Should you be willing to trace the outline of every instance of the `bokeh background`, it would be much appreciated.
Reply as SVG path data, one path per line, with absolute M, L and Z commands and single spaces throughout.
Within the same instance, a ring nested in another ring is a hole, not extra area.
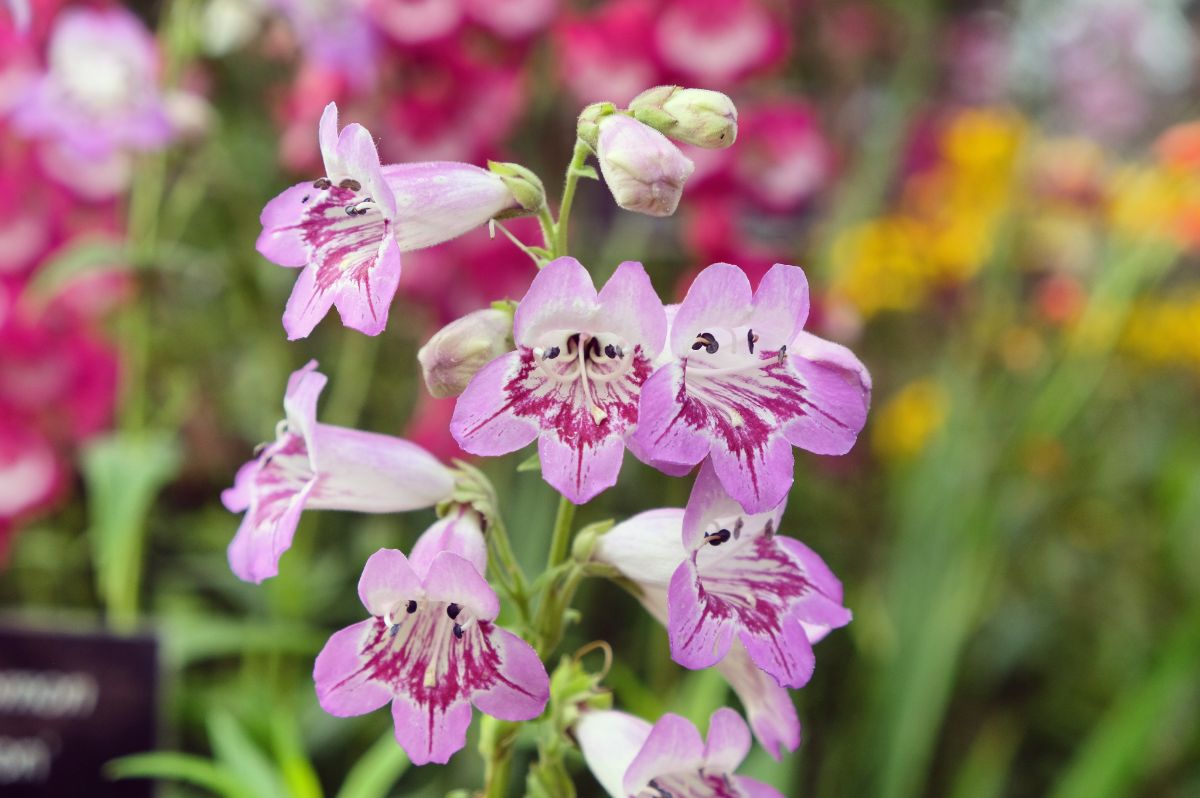
M 163 796 L 248 788 L 251 795 L 350 795 L 374 779 L 393 795 L 432 796 L 479 784 L 481 765 L 470 745 L 446 767 L 408 768 L 391 740 L 388 712 L 339 721 L 318 709 L 309 674 L 326 636 L 361 616 L 354 585 L 365 558 L 380 546 L 408 547 L 432 517 L 307 513 L 278 578 L 256 587 L 233 578 L 223 553 L 239 522 L 218 499 L 256 443 L 272 438 L 287 374 L 315 356 L 331 379 L 321 419 L 411 437 L 447 459 L 458 453 L 446 430 L 452 403 L 431 400 L 420 381 L 415 349 L 442 324 L 497 299 L 521 297 L 533 273 L 526 256 L 487 230 L 408 256 L 387 332 L 368 339 L 327 319 L 307 341 L 287 343 L 279 319 L 294 276 L 255 253 L 262 204 L 292 181 L 321 175 L 315 121 L 329 100 L 376 135 L 385 161 L 504 159 L 536 169 L 555 195 L 573 142 L 574 117 L 588 101 L 626 101 L 652 84 L 675 83 L 727 91 L 740 107 L 740 138 L 731 150 L 701 153 L 677 215 L 661 221 L 618 211 L 601 184 L 583 181 L 572 226 L 572 251 L 603 278 L 623 259 L 644 261 L 663 297 L 677 297 L 699 267 L 729 260 L 756 276 L 777 260 L 804 266 L 814 289 L 813 331 L 853 347 L 874 374 L 874 409 L 856 448 L 841 459 L 800 454 L 784 529 L 819 551 L 843 581 L 854 622 L 819 645 L 816 677 L 794 696 L 805 728 L 801 750 L 777 764 L 756 747 L 744 770 L 797 797 L 1200 796 L 1200 126 L 1200 61 L 1193 4 L 1174 0 L 1069 0 L 1001 3 L 922 0 L 178 0 L 121 4 L 35 0 L 27 34 L 0 13 L 0 605 L 25 621 L 156 632 L 163 644 L 162 742 L 183 779 L 163 784 Z M 603 637 L 618 657 L 609 679 L 619 706 L 650 718 L 672 710 L 703 724 L 714 707 L 735 701 L 716 672 L 687 672 L 670 661 L 665 632 L 614 584 L 587 583 L 563 652 Z M 535 573 L 543 563 L 556 497 L 535 473 L 517 473 L 523 454 L 480 464 L 496 482 L 519 558 Z M 670 480 L 627 457 L 620 484 L 579 512 L 583 523 L 686 502 L 689 480 Z M 71 8 L 131 13 L 145 34 L 61 31 Z M 575 757 L 581 796 L 600 789 Z

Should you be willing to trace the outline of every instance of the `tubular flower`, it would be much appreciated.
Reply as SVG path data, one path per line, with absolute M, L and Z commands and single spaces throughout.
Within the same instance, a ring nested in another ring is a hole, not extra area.
M 282 321 L 290 339 L 305 338 L 332 306 L 336 306 L 344 325 L 373 336 L 383 331 L 401 272 L 400 253 L 433 245 L 456 237 L 517 203 L 500 177 L 468 164 L 436 162 L 381 166 L 373 138 L 363 126 L 351 123 L 338 134 L 336 105 L 330 102 L 322 116 L 318 135 L 327 176 L 310 183 L 294 185 L 266 204 L 260 217 L 263 229 L 256 246 L 261 254 L 281 266 L 304 267 L 291 295 Z
M 666 713 L 654 725 L 626 713 L 612 710 L 584 712 L 574 728 L 589 769 L 612 798 L 782 798 L 781 794 L 770 786 L 734 772 L 748 754 L 752 742 L 745 722 L 734 710 L 724 707 L 715 711 L 710 718 L 707 742 L 691 722 L 677 715 Z
M 646 457 L 669 473 L 679 473 L 709 457 L 723 486 L 750 514 L 779 506 L 793 482 L 793 444 L 819 454 L 842 454 L 849 450 L 866 420 L 870 394 L 870 376 L 850 351 L 801 331 L 808 314 L 808 286 L 801 268 L 776 263 L 765 275 L 754 293 L 741 268 L 718 262 L 698 275 L 673 320 L 669 343 L 674 359 L 661 367 L 645 382 L 640 401 L 640 423 L 633 443 Z
M 286 419 L 278 425 L 276 441 L 262 448 L 257 457 L 239 468 L 233 487 L 223 492 L 222 501 L 229 511 L 246 513 L 228 551 L 231 568 L 242 580 L 258 582 L 277 574 L 279 558 L 289 548 L 302 511 L 307 508 L 347 510 L 378 513 L 411 510 L 431 506 L 450 497 L 454 483 L 452 473 L 421 447 L 399 438 L 318 423 L 316 419 L 316 401 L 327 380 L 313 361 L 291 375 L 284 400 Z
M 477 522 L 459 517 L 448 527 L 433 527 L 418 543 L 410 560 L 397 550 L 381 549 L 368 560 L 359 583 L 359 596 L 372 617 L 333 634 L 317 658 L 313 674 L 319 703 L 328 713 L 343 717 L 368 713 L 391 702 L 397 740 L 414 764 L 443 763 L 464 746 L 473 706 L 504 721 L 530 720 L 542 713 L 549 696 L 549 677 L 531 645 L 493 623 L 499 609 L 498 598 L 481 574 L 487 555 Z
M 638 395 L 666 338 L 666 315 L 641 264 L 623 262 L 598 294 L 585 267 L 572 258 L 558 258 L 538 273 L 515 313 L 513 334 L 517 349 L 494 360 L 475 375 L 456 404 L 450 432 L 466 451 L 480 455 L 501 455 L 518 449 L 537 439 L 543 474 L 548 482 L 574 503 L 583 503 L 616 482 L 627 440 L 638 421 Z
M 658 217 L 671 216 L 677 208 L 685 183 L 694 171 L 694 164 L 662 133 L 624 114 L 611 114 L 600 121 L 596 152 L 603 176 L 617 204 L 624 209 Z

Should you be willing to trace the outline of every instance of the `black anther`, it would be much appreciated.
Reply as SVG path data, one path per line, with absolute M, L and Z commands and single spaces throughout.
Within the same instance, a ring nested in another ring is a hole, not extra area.
M 555 346 L 547 350 L 545 354 L 545 359 L 553 359 L 557 358 L 560 353 L 560 347 Z
M 457 618 L 461 611 L 461 607 L 456 603 L 450 603 L 447 607 L 446 611 L 449 618 L 453 620 Z
M 346 178 L 339 183 L 339 187 L 345 189 L 353 191 L 359 191 L 361 188 L 361 183 L 353 178 Z
M 702 348 L 709 354 L 714 354 L 718 351 L 719 346 L 713 334 L 706 332 L 698 334 L 697 339 L 692 346 L 692 350 L 698 350 Z
M 615 358 L 619 357 L 617 348 L 613 344 L 609 344 L 604 347 L 604 352 L 607 357 L 616 359 Z
M 453 627 L 453 632 L 456 638 L 460 640 L 462 639 L 464 634 L 462 626 L 456 623 Z
M 312 184 L 315 189 L 322 190 L 327 189 L 332 186 L 332 182 L 327 178 L 324 177 L 317 180 Z
M 416 612 L 417 608 L 417 602 L 414 600 L 410 600 L 407 604 L 406 609 L 407 613 L 411 614 Z
M 754 333 L 752 329 L 747 331 L 747 340 L 750 354 L 753 354 L 754 352 L 755 343 L 759 340 L 759 336 Z

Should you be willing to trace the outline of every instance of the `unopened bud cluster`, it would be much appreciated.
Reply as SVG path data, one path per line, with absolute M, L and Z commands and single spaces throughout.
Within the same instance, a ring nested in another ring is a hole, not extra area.
M 694 165 L 671 140 L 708 148 L 722 148 L 733 144 L 737 134 L 737 110 L 730 98 L 719 92 L 675 86 L 659 86 L 640 93 L 624 111 L 608 101 L 586 107 L 578 120 L 577 135 L 595 151 L 605 180 L 619 207 L 653 216 L 668 216 L 674 213 L 686 182 L 694 170 Z

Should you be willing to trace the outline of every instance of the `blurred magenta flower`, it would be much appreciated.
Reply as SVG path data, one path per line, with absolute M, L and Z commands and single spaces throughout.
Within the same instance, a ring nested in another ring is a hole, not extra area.
M 515 722 L 540 716 L 549 697 L 549 679 L 534 649 L 521 638 L 493 624 L 500 607 L 497 596 L 481 574 L 486 564 L 486 550 L 476 517 L 469 513 L 432 527 L 415 546 L 411 559 L 395 549 L 379 549 L 367 562 L 359 583 L 359 597 L 373 617 L 334 633 L 316 659 L 313 676 L 320 705 L 329 713 L 341 717 L 365 714 L 391 702 L 397 740 L 414 764 L 443 763 L 464 746 L 474 707 L 494 717 Z
M 599 133 L 596 153 L 604 179 L 617 205 L 624 209 L 659 217 L 672 215 L 677 208 L 684 186 L 695 166 L 665 135 L 627 115 L 618 113 L 604 117 L 599 123 Z
M 802 100 L 789 99 L 751 106 L 743 111 L 740 122 L 741 134 L 739 145 L 733 150 L 732 168 L 735 181 L 742 194 L 767 210 L 782 212 L 797 210 L 828 186 L 835 174 L 836 161 L 834 150 L 823 132 L 814 109 Z
M 381 52 L 380 37 L 362 0 L 265 0 L 267 7 L 281 15 L 287 22 L 301 49 L 306 61 L 337 72 L 351 85 L 358 89 L 369 89 L 376 81 Z
M 772 509 L 782 502 L 793 481 L 793 444 L 819 454 L 843 454 L 851 448 L 866 419 L 870 392 L 869 376 L 860 362 L 840 346 L 800 335 L 809 310 L 808 285 L 801 268 L 776 263 L 753 292 L 743 270 L 729 264 L 713 264 L 698 275 L 673 320 L 668 344 L 675 359 L 659 368 L 644 384 L 640 402 L 640 423 L 633 442 L 654 463 L 675 474 L 709 457 L 724 488 L 750 513 Z M 808 355 L 796 351 L 799 339 Z
M 598 294 L 587 270 L 576 260 L 565 256 L 550 263 L 539 272 L 516 310 L 513 332 L 517 350 L 498 358 L 475 375 L 456 405 L 450 431 L 468 453 L 491 456 L 509 453 L 537 440 L 543 475 L 549 483 L 576 504 L 584 503 L 616 482 L 627 439 L 637 422 L 639 392 L 663 346 L 666 333 L 666 314 L 641 264 L 623 262 Z
M 4 563 L 12 535 L 22 522 L 53 504 L 62 492 L 65 485 L 65 469 L 55 448 L 47 438 L 16 415 L 10 416 L 5 412 L 0 418 L 0 566 Z
M 729 88 L 751 75 L 781 63 L 789 47 L 787 29 L 776 8 L 758 0 L 664 0 L 656 14 L 655 41 L 662 63 L 673 73 L 682 76 L 680 82 L 718 89 Z
M 633 796 L 716 796 L 720 798 L 783 798 L 782 794 L 767 784 L 734 773 L 749 752 L 751 739 L 746 723 L 736 711 L 723 706 L 710 717 L 707 742 L 691 722 L 675 714 L 664 714 L 653 726 L 640 718 L 615 710 L 585 711 L 573 728 L 587 765 L 608 794 L 614 798 Z
M 6 5 L 11 16 L 14 26 L 20 31 L 24 31 L 28 30 L 32 16 L 29 0 L 6 0 Z
M 314 182 L 297 184 L 281 193 L 265 206 L 260 217 L 264 229 L 257 242 L 258 251 L 278 265 L 303 268 L 282 318 L 290 340 L 306 337 L 331 307 L 336 307 L 344 325 L 369 335 L 379 334 L 386 326 L 388 312 L 399 283 L 402 251 L 422 248 L 445 241 L 483 223 L 517 203 L 499 176 L 469 164 L 446 162 L 401 164 L 381 167 L 371 134 L 359 124 L 350 124 L 337 134 L 337 107 L 330 102 L 321 118 L 319 138 L 327 176 Z
M 317 371 L 316 360 L 291 375 L 284 400 L 286 419 L 279 424 L 275 440 L 239 469 L 233 487 L 222 493 L 222 502 L 229 511 L 246 513 L 228 552 L 231 568 L 240 579 L 257 583 L 277 574 L 280 556 L 290 547 L 301 513 L 306 509 L 332 509 L 374 513 L 395 512 L 430 507 L 450 497 L 454 482 L 452 474 L 430 454 L 408 440 L 316 422 L 316 402 L 328 379 Z
M 663 82 L 663 71 L 654 56 L 653 32 L 656 15 L 656 3 L 645 0 L 615 0 L 602 4 L 588 15 L 570 14 L 561 20 L 555 31 L 560 77 L 575 96 L 584 103 L 611 101 L 623 103 L 648 87 Z

